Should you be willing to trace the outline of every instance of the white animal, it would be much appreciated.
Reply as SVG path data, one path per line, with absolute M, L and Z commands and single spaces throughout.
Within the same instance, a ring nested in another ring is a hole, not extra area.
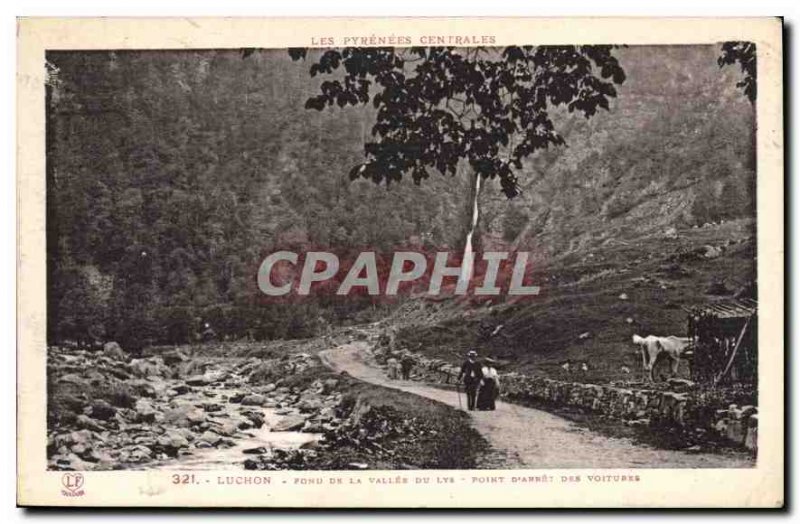
M 570 372 L 571 369 L 569 360 L 563 364 L 562 363 L 561 368 L 567 372 Z
M 586 372 L 589 370 L 588 365 L 586 362 L 582 362 L 584 363 L 581 363 L 580 370 L 585 373 Z
M 631 371 L 629 367 L 627 366 L 621 366 L 620 369 L 621 372 L 626 374 L 630 374 Z
M 673 336 L 661 337 L 651 335 L 643 338 L 637 335 L 633 335 L 633 343 L 639 347 L 642 355 L 644 369 L 648 374 L 650 381 L 654 381 L 654 365 L 659 357 L 663 354 L 671 360 L 671 375 L 677 374 L 680 361 L 681 355 L 691 343 L 691 338 Z

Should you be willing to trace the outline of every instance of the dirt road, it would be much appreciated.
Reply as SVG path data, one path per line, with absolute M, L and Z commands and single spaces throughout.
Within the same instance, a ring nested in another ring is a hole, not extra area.
M 744 454 L 711 454 L 657 449 L 638 444 L 628 439 L 607 437 L 588 430 L 562 418 L 546 412 L 499 401 L 496 412 L 469 412 L 475 427 L 490 444 L 494 451 L 485 458 L 479 466 L 485 468 L 728 468 L 755 466 L 754 461 Z M 356 378 L 371 383 L 400 390 L 445 403 L 456 408 L 461 407 L 457 393 L 408 381 L 390 380 L 378 367 L 371 363 L 367 342 L 356 342 L 322 352 L 321 357 L 328 366 L 337 371 L 345 371 Z M 461 402 L 466 402 L 462 394 Z

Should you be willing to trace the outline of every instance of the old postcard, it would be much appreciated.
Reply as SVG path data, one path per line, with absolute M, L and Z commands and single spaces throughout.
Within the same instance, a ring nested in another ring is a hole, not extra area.
M 781 507 L 784 502 L 784 445 L 782 25 L 780 19 L 212 19 L 31 19 L 18 20 L 18 504 L 29 506 L 403 507 Z

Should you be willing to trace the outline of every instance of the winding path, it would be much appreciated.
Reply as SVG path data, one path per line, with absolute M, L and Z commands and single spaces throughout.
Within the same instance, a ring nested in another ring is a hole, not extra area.
M 603 436 L 555 415 L 539 410 L 498 401 L 496 411 L 486 412 L 479 411 L 469 412 L 475 428 L 489 443 L 494 451 L 483 459 L 478 466 L 487 468 L 719 468 L 753 467 L 755 462 L 745 453 L 716 454 L 657 449 L 639 444 L 628 439 Z M 393 388 L 441 402 L 456 408 L 461 407 L 457 393 L 408 381 L 390 380 L 371 360 L 368 343 L 355 342 L 321 352 L 320 357 L 329 367 L 339 372 L 343 371 L 360 380 L 381 386 Z

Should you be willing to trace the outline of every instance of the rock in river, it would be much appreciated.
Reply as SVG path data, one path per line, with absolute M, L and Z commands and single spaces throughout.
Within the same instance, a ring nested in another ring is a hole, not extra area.
M 244 397 L 241 401 L 241 405 L 254 405 L 258 406 L 263 405 L 266 399 L 264 395 L 256 394 L 252 394 Z
M 289 431 L 295 431 L 300 429 L 304 426 L 306 421 L 305 417 L 298 415 L 290 415 L 283 418 L 274 425 L 271 429 L 276 432 Z

